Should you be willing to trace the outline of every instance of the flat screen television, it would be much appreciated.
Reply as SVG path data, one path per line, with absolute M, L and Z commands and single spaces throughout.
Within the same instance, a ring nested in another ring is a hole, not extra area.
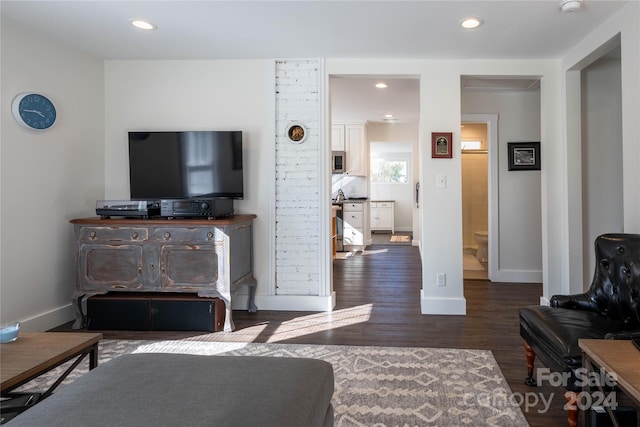
M 202 197 L 242 199 L 244 195 L 243 190 L 243 162 L 242 131 L 152 131 L 150 132 L 129 132 L 129 151 L 130 195 L 132 200 L 186 199 Z

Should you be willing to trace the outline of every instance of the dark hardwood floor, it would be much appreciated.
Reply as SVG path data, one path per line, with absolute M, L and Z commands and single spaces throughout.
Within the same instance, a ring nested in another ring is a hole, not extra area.
M 419 251 L 416 247 L 374 245 L 362 254 L 334 262 L 334 286 L 338 302 L 333 313 L 262 311 L 252 314 L 242 311 L 233 311 L 237 330 L 233 333 L 151 332 L 103 331 L 106 339 L 178 339 L 185 338 L 222 341 L 394 346 L 488 349 L 492 351 L 518 402 L 523 401 L 521 406 L 530 425 L 535 427 L 566 426 L 566 415 L 562 408 L 564 404 L 563 389 L 548 386 L 533 388 L 524 385 L 526 370 L 523 342 L 519 335 L 518 307 L 538 303 L 542 290 L 539 284 L 492 283 L 485 280 L 465 280 L 464 287 L 467 309 L 467 316 L 425 315 L 420 314 L 421 268 Z M 541 398 L 547 400 L 553 396 L 551 407 L 547 412 Z M 70 330 L 69 323 L 55 330 Z

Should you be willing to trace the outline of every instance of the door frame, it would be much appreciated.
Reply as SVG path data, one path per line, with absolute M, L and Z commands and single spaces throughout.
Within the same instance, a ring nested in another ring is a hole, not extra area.
M 489 256 L 488 269 L 488 278 L 491 282 L 493 278 L 498 278 L 499 260 L 499 219 L 498 214 L 499 210 L 498 167 L 498 114 L 461 114 L 461 123 L 481 123 L 486 124 L 487 128 L 488 150 L 488 228 L 488 252 Z

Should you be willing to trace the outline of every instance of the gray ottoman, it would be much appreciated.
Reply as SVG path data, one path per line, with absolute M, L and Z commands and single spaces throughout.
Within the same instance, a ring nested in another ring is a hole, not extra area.
M 171 354 L 132 354 L 119 357 L 101 365 L 10 421 L 7 426 L 93 426 L 172 426 L 271 426 L 276 427 L 333 426 L 333 409 L 330 403 L 334 389 L 334 379 L 332 365 L 322 360 L 297 358 L 237 356 L 206 356 Z

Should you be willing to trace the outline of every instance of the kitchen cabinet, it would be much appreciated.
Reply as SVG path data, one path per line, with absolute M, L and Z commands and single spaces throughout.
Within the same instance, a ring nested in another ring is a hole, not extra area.
M 344 151 L 346 155 L 346 162 L 345 175 L 366 176 L 367 172 L 368 159 L 365 128 L 365 124 L 332 124 L 332 136 L 331 143 L 333 151 Z
M 331 138 L 331 143 L 332 151 L 346 151 L 345 146 L 345 125 L 332 125 Z
M 368 217 L 368 201 L 360 202 L 346 202 L 342 204 L 343 212 L 343 240 L 344 250 L 351 251 L 364 250 L 369 239 L 367 236 L 369 234 Z
M 126 292 L 196 293 L 201 297 L 216 297 L 224 301 L 226 312 L 224 331 L 232 331 L 234 327 L 232 318 L 231 303 L 233 295 L 245 284 L 249 287 L 249 312 L 256 312 L 254 301 L 256 282 L 253 275 L 252 222 L 256 215 L 235 215 L 224 219 L 212 220 L 191 219 L 179 220 L 155 219 L 107 219 L 89 218 L 73 220 L 76 242 L 76 289 L 72 298 L 76 312 L 75 329 L 83 327 L 84 316 L 78 303 L 83 298 L 115 291 Z
M 394 201 L 371 201 L 371 231 L 376 231 L 389 230 L 394 234 Z

